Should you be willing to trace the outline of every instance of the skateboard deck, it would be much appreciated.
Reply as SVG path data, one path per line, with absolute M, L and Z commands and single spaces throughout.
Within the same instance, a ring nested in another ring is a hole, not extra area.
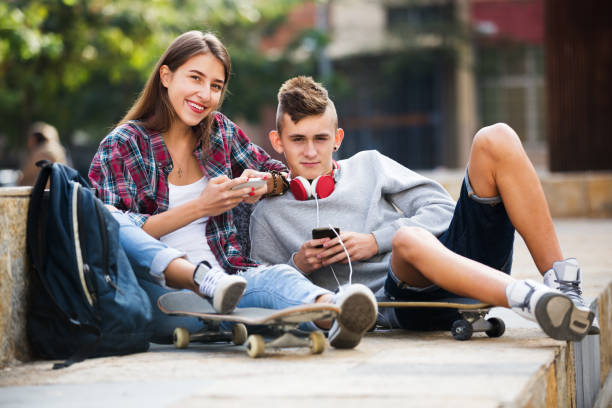
M 451 333 L 456 340 L 469 340 L 475 332 L 484 332 L 490 337 L 501 337 L 505 331 L 505 325 L 502 319 L 494 317 L 485 319 L 485 317 L 493 305 L 480 302 L 474 299 L 459 297 L 451 297 L 435 300 L 437 301 L 409 301 L 397 300 L 382 296 L 378 296 L 377 301 L 379 308 L 431 308 L 456 309 L 461 319 L 454 321 L 451 327 Z
M 174 332 L 174 344 L 179 348 L 184 348 L 192 341 L 210 342 L 215 341 L 231 341 L 235 344 L 242 344 L 246 341 L 247 354 L 252 357 L 258 357 L 264 354 L 266 346 L 272 348 L 299 347 L 309 347 L 313 354 L 318 354 L 324 351 L 326 340 L 322 332 L 312 332 L 307 340 L 297 335 L 296 331 L 300 323 L 316 320 L 332 319 L 339 315 L 340 309 L 334 304 L 312 304 L 296 306 L 280 310 L 260 308 L 238 308 L 229 314 L 217 314 L 209 301 L 192 292 L 181 291 L 164 294 L 158 298 L 158 306 L 161 311 L 169 315 L 192 316 L 208 323 L 210 327 L 202 332 L 191 334 L 184 328 L 176 328 Z M 245 325 L 266 326 L 274 333 L 274 340 L 266 342 L 261 335 L 252 335 L 247 337 L 247 330 Z M 234 322 L 232 332 L 225 332 L 220 327 L 219 322 Z

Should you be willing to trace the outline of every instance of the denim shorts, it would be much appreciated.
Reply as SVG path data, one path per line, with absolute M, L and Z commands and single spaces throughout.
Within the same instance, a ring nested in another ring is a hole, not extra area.
M 458 201 L 449 228 L 438 239 L 447 248 L 458 254 L 510 274 L 515 230 L 510 220 L 500 197 L 481 198 L 474 193 L 466 171 Z M 424 330 L 447 330 L 459 316 L 455 309 L 412 308 L 395 308 L 398 326 L 405 329 Z M 435 285 L 423 288 L 411 287 L 397 279 L 390 265 L 384 289 L 386 295 L 397 300 L 414 301 L 433 301 L 445 298 L 458 296 Z

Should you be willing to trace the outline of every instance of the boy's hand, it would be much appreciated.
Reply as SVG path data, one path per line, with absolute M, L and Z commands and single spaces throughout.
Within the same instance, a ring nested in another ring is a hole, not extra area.
M 298 252 L 294 256 L 293 260 L 296 265 L 303 273 L 308 274 L 315 270 L 320 268 L 323 266 L 319 255 L 326 249 L 324 248 L 315 248 L 330 240 L 329 238 L 321 238 L 323 239 L 318 239 L 306 241 L 300 248 Z
M 368 234 L 346 231 L 339 234 L 350 256 L 351 262 L 365 260 L 369 259 L 378 253 L 378 246 L 375 238 L 373 234 Z M 348 263 L 345 251 L 340 244 L 338 237 L 326 241 L 323 245 L 325 249 L 318 255 L 323 267 L 337 262 Z

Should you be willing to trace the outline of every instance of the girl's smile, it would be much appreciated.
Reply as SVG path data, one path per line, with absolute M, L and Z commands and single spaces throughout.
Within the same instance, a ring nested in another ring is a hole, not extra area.
M 163 86 L 167 88 L 168 96 L 174 110 L 178 118 L 185 126 L 190 127 L 197 125 L 219 105 L 225 82 L 225 73 L 223 65 L 211 52 L 193 56 L 173 72 L 165 65 L 160 68 L 160 76 Z

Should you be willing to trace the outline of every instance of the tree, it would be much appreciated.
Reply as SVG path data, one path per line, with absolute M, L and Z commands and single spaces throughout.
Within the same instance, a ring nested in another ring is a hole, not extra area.
M 258 52 L 258 40 L 283 22 L 287 13 L 299 0 L 266 1 L 262 0 L 165 0 L 145 1 L 123 0 L 10 0 L 0 4 L 0 118 L 2 125 L 0 132 L 14 146 L 22 145 L 25 129 L 33 120 L 45 120 L 58 127 L 65 144 L 99 141 L 116 121 L 120 119 L 137 95 L 160 54 L 178 34 L 191 29 L 213 32 L 220 36 L 232 55 L 234 71 L 224 109 L 230 113 L 240 112 L 250 119 L 257 119 L 259 105 L 273 97 L 279 84 L 279 79 L 314 66 L 309 59 L 295 63 L 286 53 L 271 61 Z

